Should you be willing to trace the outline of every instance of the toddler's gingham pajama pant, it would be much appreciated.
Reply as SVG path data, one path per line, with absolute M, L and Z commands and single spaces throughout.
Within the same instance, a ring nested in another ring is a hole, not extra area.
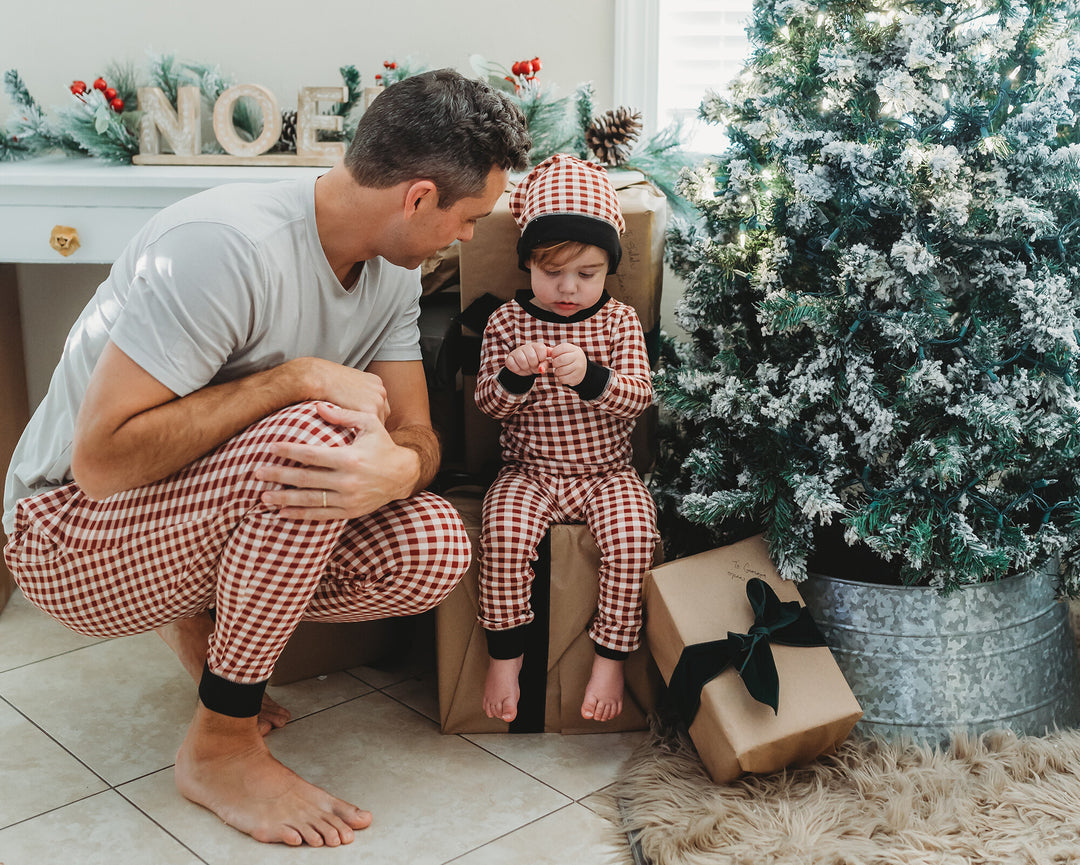
M 445 500 L 424 492 L 354 520 L 285 520 L 260 502 L 260 494 L 273 485 L 254 478 L 258 466 L 281 461 L 268 455 L 269 444 L 282 441 L 341 446 L 350 443 L 353 433 L 320 419 L 314 403 L 302 403 L 265 418 L 171 478 L 100 501 L 89 500 L 73 483 L 19 501 L 15 530 L 5 550 L 7 562 L 27 598 L 73 630 L 91 636 L 113 637 L 147 631 L 216 607 L 207 665 L 214 677 L 245 685 L 265 682 L 296 625 L 302 620 L 353 621 L 413 614 L 432 608 L 448 594 L 469 565 L 470 546 L 458 513 Z
M 506 631 L 529 623 L 533 617 L 530 605 L 531 588 L 534 576 L 530 563 L 536 556 L 536 548 L 552 522 L 586 523 L 600 551 L 598 614 L 590 626 L 589 635 L 596 645 L 618 655 L 639 648 L 642 619 L 640 599 L 643 574 L 650 567 L 657 538 L 655 503 L 634 469 L 628 468 L 609 474 L 589 476 L 563 476 L 547 475 L 505 466 L 484 498 L 481 549 L 480 622 L 490 632 Z

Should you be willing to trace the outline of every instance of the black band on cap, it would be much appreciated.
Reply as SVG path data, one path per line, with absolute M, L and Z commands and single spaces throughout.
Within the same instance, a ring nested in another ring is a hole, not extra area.
M 534 218 L 526 226 L 517 245 L 520 269 L 528 271 L 527 263 L 533 250 L 540 245 L 569 241 L 579 242 L 599 247 L 607 252 L 609 257 L 608 275 L 615 273 L 621 258 L 622 251 L 618 231 L 612 224 L 601 219 L 580 214 L 550 214 Z

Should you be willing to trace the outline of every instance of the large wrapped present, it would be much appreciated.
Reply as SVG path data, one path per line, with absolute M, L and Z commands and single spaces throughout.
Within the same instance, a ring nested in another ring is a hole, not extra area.
M 355 622 L 300 622 L 279 658 L 269 681 L 271 685 L 282 685 L 359 666 L 376 664 L 393 656 L 397 656 L 409 650 L 414 617 L 398 617 Z
M 533 732 L 590 733 L 644 729 L 663 683 L 645 647 L 631 654 L 625 664 L 626 687 L 622 714 L 604 723 L 583 719 L 580 710 L 595 651 L 586 631 L 597 609 L 599 553 L 586 526 L 555 524 L 539 552 L 531 598 L 534 615 L 519 681 L 521 690 L 517 719 L 510 723 L 486 717 L 481 705 L 489 659 L 485 635 L 477 620 L 479 605 L 478 565 L 475 558 L 467 574 L 436 611 L 436 642 L 441 729 L 444 733 Z M 461 513 L 475 550 L 479 539 L 481 496 L 450 492 L 447 496 Z
M 764 538 L 758 537 L 655 567 L 645 576 L 646 638 L 653 655 L 705 767 L 716 783 L 728 782 L 745 772 L 764 773 L 807 762 L 836 749 L 863 714 L 833 657 L 804 607 L 795 584 L 781 578 L 772 564 Z
M 2 610 L 13 593 L 15 588 L 14 581 L 6 567 L 1 561 L 0 563 L 0 610 Z M 5 535 L 0 530 L 0 543 L 6 543 Z
M 20 325 L 19 296 L 14 265 L 0 263 L 0 366 L 5 372 L 0 378 L 0 480 L 6 476 L 11 455 L 30 416 L 24 360 L 22 332 Z M 0 556 L 0 611 L 4 608 L 15 588 L 15 584 L 1 554 Z M 0 551 L 7 542 L 4 532 L 0 528 Z

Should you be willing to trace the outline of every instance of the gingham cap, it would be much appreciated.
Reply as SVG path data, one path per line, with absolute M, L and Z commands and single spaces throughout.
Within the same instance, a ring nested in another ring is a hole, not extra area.
M 523 181 L 516 186 L 509 200 L 510 210 L 522 231 L 518 245 L 519 265 L 524 271 L 533 248 L 543 244 L 567 240 L 584 242 L 605 249 L 609 255 L 609 273 L 615 273 L 621 256 L 619 237 L 626 229 L 617 196 L 604 168 L 566 154 L 557 154 L 538 164 Z

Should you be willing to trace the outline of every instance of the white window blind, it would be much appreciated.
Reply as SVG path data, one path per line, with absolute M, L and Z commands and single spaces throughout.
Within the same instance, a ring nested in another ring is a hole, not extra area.
M 688 149 L 709 153 L 719 153 L 724 146 L 723 129 L 696 120 L 701 102 L 708 91 L 721 92 L 736 77 L 748 58 L 750 49 L 745 30 L 752 11 L 752 0 L 658 0 L 657 100 L 656 113 L 658 129 L 678 119 L 684 120 Z

